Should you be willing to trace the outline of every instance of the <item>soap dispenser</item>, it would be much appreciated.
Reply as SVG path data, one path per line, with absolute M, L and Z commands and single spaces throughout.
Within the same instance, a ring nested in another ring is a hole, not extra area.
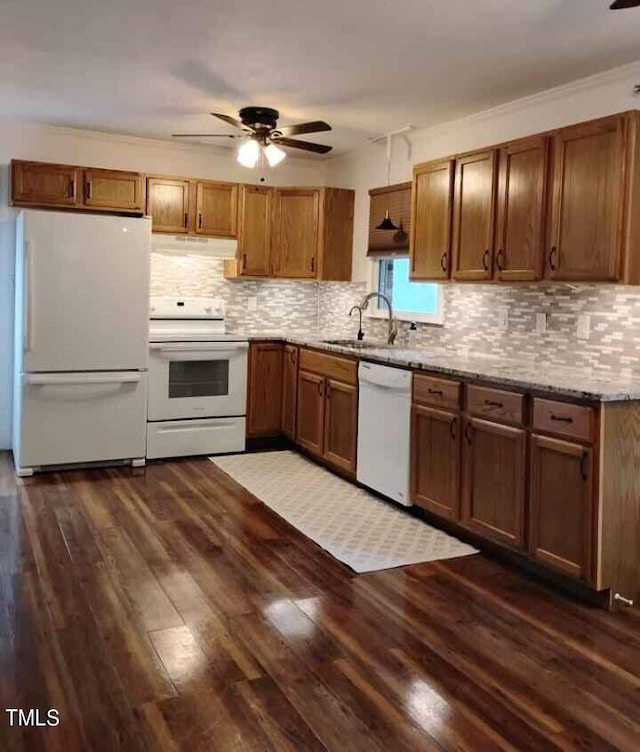
M 409 328 L 407 336 L 407 345 L 409 349 L 415 349 L 417 345 L 417 326 L 416 322 L 411 322 Z

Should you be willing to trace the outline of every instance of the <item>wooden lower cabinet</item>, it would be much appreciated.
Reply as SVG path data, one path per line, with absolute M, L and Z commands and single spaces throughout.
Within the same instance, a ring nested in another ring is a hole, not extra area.
M 411 432 L 411 468 L 410 472 L 411 498 L 414 503 L 442 517 L 453 520 L 458 520 L 460 515 L 460 471 L 461 423 L 459 414 L 415 405 L 412 409 Z
M 326 379 L 325 392 L 326 399 L 324 421 L 324 447 L 323 456 L 326 461 L 347 472 L 355 475 L 356 467 L 357 435 L 358 403 L 358 391 L 356 386 L 329 379 Z
M 522 429 L 502 425 L 484 420 L 471 418 L 466 420 L 464 428 L 464 486 L 462 512 L 462 522 L 468 528 L 485 537 L 518 549 L 524 548 L 524 529 L 526 489 L 526 432 Z
M 281 428 L 281 418 L 283 363 L 283 345 L 279 342 L 255 342 L 250 344 L 248 371 L 247 428 L 247 436 L 251 438 L 275 436 L 279 435 Z
M 282 409 L 281 422 L 281 430 L 284 435 L 291 440 L 295 440 L 296 426 L 297 396 L 298 378 L 298 347 L 293 345 L 285 345 L 283 353 Z
M 308 451 L 318 456 L 322 456 L 324 439 L 325 390 L 325 377 L 301 370 L 298 374 L 298 398 L 296 428 L 296 440 L 299 445 Z
M 594 520 L 593 515 L 594 494 L 593 467 L 593 450 L 587 446 L 535 434 L 531 438 L 531 463 L 529 533 L 529 551 L 535 559 L 565 574 L 591 582 Z

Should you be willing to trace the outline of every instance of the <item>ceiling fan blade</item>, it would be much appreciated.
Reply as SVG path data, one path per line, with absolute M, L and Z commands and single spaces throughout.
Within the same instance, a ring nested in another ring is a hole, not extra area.
M 321 154 L 325 154 L 331 151 L 333 147 L 329 146 L 296 139 L 284 138 L 277 137 L 272 139 L 275 144 L 282 146 L 304 150 Z
M 243 130 L 247 130 L 247 126 L 246 126 L 239 120 L 233 117 L 229 116 L 225 114 L 211 112 L 210 114 L 226 123 L 235 127 Z
M 293 136 L 318 132 L 329 131 L 332 129 L 330 125 L 323 121 L 313 121 L 309 122 L 279 127 L 276 130 L 284 136 Z
M 172 134 L 172 137 L 181 138 L 221 138 L 234 139 L 243 138 L 243 136 L 232 134 Z
M 627 9 L 640 6 L 640 0 L 616 0 L 610 5 L 610 9 L 615 10 L 623 9 Z

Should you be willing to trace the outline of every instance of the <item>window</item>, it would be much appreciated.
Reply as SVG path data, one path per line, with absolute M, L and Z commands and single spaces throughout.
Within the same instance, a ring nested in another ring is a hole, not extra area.
M 436 283 L 413 282 L 409 280 L 409 257 L 389 257 L 376 259 L 373 264 L 373 281 L 372 289 L 384 295 L 391 301 L 395 315 L 398 319 L 438 324 L 443 323 L 443 317 L 440 286 Z M 378 299 L 377 308 L 373 308 L 374 300 L 371 304 L 369 310 L 373 316 L 387 317 L 387 309 L 384 303 Z

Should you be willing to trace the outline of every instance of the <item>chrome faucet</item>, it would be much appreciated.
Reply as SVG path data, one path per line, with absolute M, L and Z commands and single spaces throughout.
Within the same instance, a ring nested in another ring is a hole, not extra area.
M 358 311 L 359 317 L 359 327 L 357 335 L 357 340 L 362 341 L 364 337 L 364 333 L 362 329 L 362 314 L 363 310 L 359 305 L 354 305 L 349 312 L 349 316 L 352 316 L 354 310 Z
M 389 313 L 388 318 L 388 333 L 387 342 L 389 345 L 393 345 L 397 336 L 397 328 L 393 314 L 392 304 L 386 296 L 377 292 L 372 292 L 364 297 L 359 307 L 363 311 L 367 309 L 371 299 L 377 298 L 383 301 L 387 304 Z

